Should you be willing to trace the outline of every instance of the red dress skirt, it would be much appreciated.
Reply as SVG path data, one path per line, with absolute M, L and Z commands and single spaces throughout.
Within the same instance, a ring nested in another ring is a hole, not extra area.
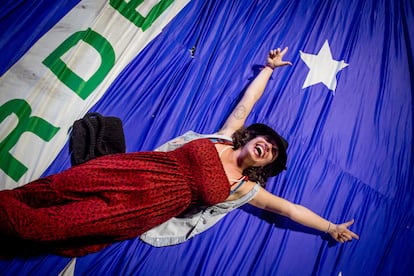
M 79 256 L 98 251 L 113 242 L 134 238 L 150 229 L 196 205 L 213 205 L 223 201 L 229 196 L 230 186 L 214 144 L 206 139 L 199 139 L 191 142 L 176 150 L 169 152 L 142 152 L 110 155 L 101 157 L 71 168 L 63 172 L 40 179 L 13 190 L 0 191 L 0 235 L 5 241 L 1 241 L 4 252 L 0 251 L 0 255 L 10 255 L 14 249 L 18 250 L 17 254 L 31 254 L 39 252 L 51 252 L 66 256 Z M 5 243 L 10 245 L 4 247 Z

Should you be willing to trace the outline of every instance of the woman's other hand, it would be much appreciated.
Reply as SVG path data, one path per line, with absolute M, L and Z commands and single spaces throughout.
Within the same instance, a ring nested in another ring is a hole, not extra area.
M 352 239 L 359 239 L 359 236 L 355 233 L 348 229 L 348 227 L 352 225 L 354 223 L 354 219 L 352 219 L 352 220 L 338 225 L 331 223 L 331 227 L 328 231 L 332 238 L 336 240 L 338 242 L 343 243 L 348 241 L 352 241 Z

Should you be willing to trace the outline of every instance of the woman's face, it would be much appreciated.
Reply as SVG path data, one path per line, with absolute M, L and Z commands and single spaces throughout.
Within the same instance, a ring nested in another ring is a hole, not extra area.
M 271 142 L 267 137 L 263 136 L 257 136 L 248 142 L 242 149 L 242 155 L 246 162 L 251 163 L 251 166 L 257 167 L 264 166 L 273 162 L 277 158 L 278 154 L 278 148 L 276 144 Z

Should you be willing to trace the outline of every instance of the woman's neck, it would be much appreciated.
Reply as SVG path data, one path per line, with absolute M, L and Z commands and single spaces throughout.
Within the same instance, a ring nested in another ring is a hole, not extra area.
M 227 147 L 222 149 L 222 151 L 220 155 L 220 158 L 227 174 L 233 178 L 239 178 L 242 174 L 242 173 L 245 168 L 240 160 L 241 160 L 240 155 L 241 151 L 239 149 L 235 150 L 233 150 L 231 146 L 227 146 Z

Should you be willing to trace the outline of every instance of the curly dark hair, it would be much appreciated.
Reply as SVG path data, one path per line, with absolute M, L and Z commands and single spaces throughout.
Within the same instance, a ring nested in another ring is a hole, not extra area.
M 271 128 L 269 126 L 262 124 L 254 124 L 246 128 L 242 128 L 238 130 L 232 135 L 233 145 L 233 149 L 235 150 L 244 146 L 251 140 L 258 136 L 262 136 L 278 146 L 279 151 L 278 156 L 273 162 L 265 166 L 261 167 L 252 167 L 248 168 L 243 171 L 243 175 L 248 176 L 249 180 L 253 181 L 258 182 L 264 187 L 266 182 L 269 177 L 274 176 L 286 169 L 287 156 L 286 151 L 288 145 L 287 141 Z

